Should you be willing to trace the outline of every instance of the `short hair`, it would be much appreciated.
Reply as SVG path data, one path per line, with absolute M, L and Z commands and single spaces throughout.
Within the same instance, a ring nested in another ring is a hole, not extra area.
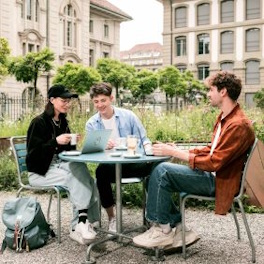
M 110 83 L 102 82 L 100 83 L 98 83 L 92 86 L 91 85 L 90 92 L 90 98 L 92 99 L 97 96 L 100 95 L 102 95 L 111 96 L 112 92 L 112 87 Z
M 225 71 L 220 71 L 208 77 L 205 81 L 205 85 L 209 87 L 212 86 L 216 86 L 218 91 L 222 90 L 222 89 L 226 88 L 228 95 L 232 100 L 236 101 L 238 98 L 241 92 L 242 87 L 241 80 L 241 79 L 231 72 Z

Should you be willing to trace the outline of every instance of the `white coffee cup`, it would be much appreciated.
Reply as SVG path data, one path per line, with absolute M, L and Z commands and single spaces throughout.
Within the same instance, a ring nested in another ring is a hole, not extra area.
M 127 141 L 126 137 L 119 137 L 121 138 L 117 138 L 116 143 L 117 148 L 126 148 L 127 142 Z
M 77 143 L 77 134 L 71 134 L 71 140 L 70 144 L 72 145 L 76 145 Z

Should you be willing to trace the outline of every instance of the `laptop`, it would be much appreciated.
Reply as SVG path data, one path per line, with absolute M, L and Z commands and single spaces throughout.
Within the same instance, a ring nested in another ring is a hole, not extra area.
M 112 131 L 112 129 L 104 129 L 102 130 L 98 130 L 88 131 L 87 133 L 83 144 L 82 153 L 83 154 L 98 152 L 102 152 L 104 151 L 106 147 Z

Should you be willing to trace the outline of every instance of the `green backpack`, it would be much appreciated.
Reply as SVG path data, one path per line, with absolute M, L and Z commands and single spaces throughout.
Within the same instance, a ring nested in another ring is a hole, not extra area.
M 25 248 L 26 252 L 43 246 L 47 243 L 50 234 L 53 238 L 55 235 L 50 226 L 47 222 L 43 213 L 40 205 L 35 198 L 31 197 L 21 197 L 6 202 L 3 209 L 2 218 L 3 222 L 7 227 L 1 249 L 2 254 L 7 246 L 12 249 L 16 250 L 18 252 L 22 252 Z

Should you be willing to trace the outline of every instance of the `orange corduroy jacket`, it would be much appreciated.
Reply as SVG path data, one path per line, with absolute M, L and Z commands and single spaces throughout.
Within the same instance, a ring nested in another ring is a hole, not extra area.
M 222 112 L 218 117 L 214 127 L 214 132 L 212 138 L 212 142 L 216 133 L 218 123 L 221 122 L 221 131 L 216 148 L 214 150 L 212 155 L 210 155 L 210 151 L 212 143 L 205 147 L 201 149 L 191 149 L 189 152 L 189 164 L 192 169 L 197 168 L 205 171 L 216 172 L 216 189 L 215 214 L 226 214 L 231 207 L 234 196 L 238 193 L 240 186 L 243 165 L 246 157 L 246 154 L 249 148 L 253 144 L 255 137 L 254 132 L 250 120 L 246 117 L 238 104 L 225 118 L 221 119 Z

